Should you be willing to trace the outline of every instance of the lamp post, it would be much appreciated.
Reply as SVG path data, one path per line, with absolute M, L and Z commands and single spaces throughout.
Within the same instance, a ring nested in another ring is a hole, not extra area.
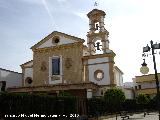
M 146 47 L 143 47 L 143 52 L 144 54 L 143 55 L 145 56 L 145 52 L 149 52 L 151 49 L 151 51 L 153 58 L 154 67 L 155 75 L 156 84 L 157 94 L 157 106 L 158 104 L 157 108 L 158 106 L 159 116 L 159 120 L 160 120 L 160 100 L 159 102 L 160 98 L 159 83 L 157 71 L 155 58 L 155 54 L 154 50 L 156 49 L 160 49 L 160 42 L 159 44 L 155 43 L 157 44 L 153 44 L 153 42 L 151 39 L 150 44 L 151 45 L 149 48 L 148 44 Z M 147 63 L 146 65 L 145 60 L 144 58 L 144 64 L 143 62 L 142 66 L 140 70 L 142 74 L 146 74 L 147 72 L 146 73 L 147 70 L 142 68 L 147 67 Z M 148 70 L 149 72 L 149 67 Z

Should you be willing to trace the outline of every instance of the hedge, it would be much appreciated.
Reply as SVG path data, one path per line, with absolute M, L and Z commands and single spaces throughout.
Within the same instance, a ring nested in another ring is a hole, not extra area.
M 1 116 L 7 114 L 13 114 L 15 115 L 24 114 L 28 115 L 33 114 L 37 114 L 42 115 L 40 114 L 47 115 L 54 115 L 52 114 L 59 115 L 68 115 L 74 113 L 76 114 L 76 98 L 74 97 L 57 97 L 46 95 L 27 94 L 17 94 L 1 93 L 0 96 L 0 110 Z

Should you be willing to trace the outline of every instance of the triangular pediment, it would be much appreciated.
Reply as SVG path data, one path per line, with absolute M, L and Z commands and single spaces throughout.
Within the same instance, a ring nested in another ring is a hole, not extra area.
M 58 45 L 71 44 L 77 42 L 82 42 L 82 43 L 86 40 L 77 37 L 66 34 L 61 32 L 55 31 L 53 32 L 47 36 L 39 42 L 30 48 L 33 49 L 42 48 L 53 47 Z

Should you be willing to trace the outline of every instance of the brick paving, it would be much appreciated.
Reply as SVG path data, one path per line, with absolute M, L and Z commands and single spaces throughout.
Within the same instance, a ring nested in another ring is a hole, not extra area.
M 149 113 L 149 115 L 146 115 L 144 118 L 144 113 L 134 114 L 133 116 L 129 116 L 129 119 L 125 118 L 124 120 L 151 120 L 159 120 L 158 115 L 158 113 L 154 113 L 156 112 L 152 113 Z M 116 120 L 116 117 L 111 117 L 113 118 L 109 118 L 105 119 L 105 118 L 101 120 Z M 117 120 L 122 120 L 123 120 L 122 118 L 120 117 L 122 116 L 118 116 Z

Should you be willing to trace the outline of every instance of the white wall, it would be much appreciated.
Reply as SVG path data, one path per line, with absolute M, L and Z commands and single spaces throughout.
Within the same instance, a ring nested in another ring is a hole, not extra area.
M 109 67 L 109 64 L 108 63 L 104 63 L 102 62 L 108 62 L 108 58 L 106 56 L 105 58 L 101 58 L 89 59 L 88 62 L 89 76 L 89 81 L 96 83 L 99 85 L 109 85 L 110 83 Z M 94 78 L 94 72 L 97 70 L 102 70 L 104 73 L 104 78 L 102 80 L 98 81 Z M 98 64 L 101 63 L 102 63 L 104 64 Z
M 124 92 L 126 99 L 133 99 L 134 97 L 134 93 L 132 89 L 125 89 L 125 88 L 121 90 Z
M 6 81 L 6 88 L 11 87 L 18 86 L 22 86 L 22 74 L 20 73 L 13 72 L 8 70 L 0 69 L 0 81 Z
M 93 94 L 93 93 L 92 89 L 87 89 L 87 98 L 92 98 Z
M 123 86 L 123 74 L 118 70 L 114 68 L 114 78 L 116 82 L 117 86 Z
M 60 36 L 59 35 L 60 40 L 58 44 L 57 45 L 58 45 L 67 44 L 77 42 L 74 40 L 68 39 L 64 37 Z M 39 48 L 43 48 L 47 47 L 56 46 L 56 45 L 57 44 L 53 44 L 52 42 L 52 38 L 46 41 L 46 42 L 39 46 Z
M 33 80 L 33 68 L 25 68 L 24 73 L 24 81 L 27 77 L 31 77 Z

